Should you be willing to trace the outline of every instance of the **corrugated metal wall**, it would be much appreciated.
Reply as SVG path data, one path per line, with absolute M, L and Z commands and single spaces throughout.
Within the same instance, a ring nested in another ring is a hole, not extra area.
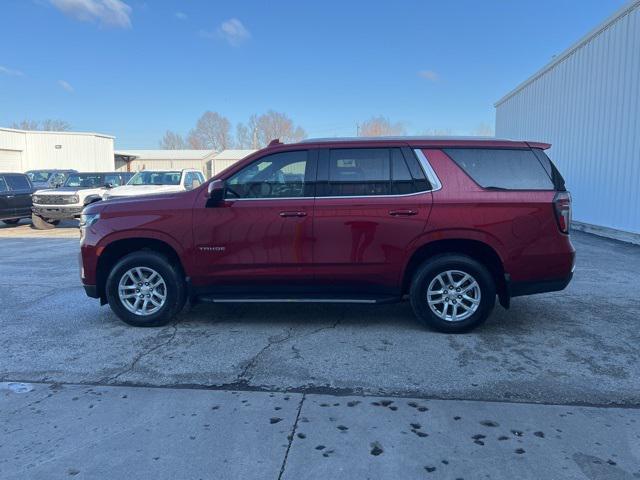
M 53 133 L 19 132 L 4 130 L 0 130 L 0 150 L 5 149 L 22 151 L 20 165 L 15 169 L 22 172 L 34 169 L 75 169 L 81 171 L 114 171 L 113 138 L 96 135 L 65 133 Z
M 554 145 L 548 152 L 563 174 L 574 199 L 574 220 L 640 234 L 640 3 L 635 3 L 635 7 L 581 47 L 510 97 L 496 105 L 496 137 L 544 141 Z

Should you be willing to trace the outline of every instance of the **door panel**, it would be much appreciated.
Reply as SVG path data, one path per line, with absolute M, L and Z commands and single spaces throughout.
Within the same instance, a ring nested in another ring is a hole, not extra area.
M 314 210 L 314 262 L 318 283 L 325 287 L 361 293 L 396 293 L 400 284 L 401 273 L 410 245 L 426 228 L 432 204 L 431 192 L 411 193 L 404 192 L 425 189 L 424 184 L 417 185 L 423 179 L 414 179 L 399 149 L 335 149 L 321 152 L 318 167 L 318 195 Z
M 206 208 L 206 199 L 200 199 L 201 205 L 194 210 L 194 243 L 196 263 L 193 283 L 197 286 L 212 285 L 229 286 L 233 289 L 258 290 L 292 284 L 300 286 L 312 281 L 313 215 L 313 185 L 315 178 L 315 155 L 305 151 L 266 155 L 226 180 L 226 198 L 220 205 Z
M 25 175 L 5 175 L 5 180 L 9 189 L 8 196 L 7 196 L 9 207 L 13 209 L 13 215 L 18 216 L 30 216 L 32 203 L 31 199 L 32 187 Z

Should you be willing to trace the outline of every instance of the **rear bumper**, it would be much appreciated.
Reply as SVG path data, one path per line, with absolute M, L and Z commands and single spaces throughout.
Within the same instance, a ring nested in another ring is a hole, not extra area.
M 552 279 L 536 281 L 521 281 L 517 282 L 507 281 L 507 288 L 510 297 L 514 297 L 559 291 L 565 289 L 570 282 L 573 276 L 573 271 L 567 277 L 556 279 Z
M 50 207 L 32 206 L 32 212 L 41 217 L 54 220 L 69 219 L 76 218 L 80 216 L 84 207 L 80 206 L 62 206 Z

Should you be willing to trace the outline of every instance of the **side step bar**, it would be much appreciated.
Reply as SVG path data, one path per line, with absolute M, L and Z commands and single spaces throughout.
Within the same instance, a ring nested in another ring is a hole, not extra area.
M 358 296 L 352 297 L 337 297 L 333 298 L 323 297 L 305 296 L 298 297 L 294 296 L 281 298 L 249 296 L 223 296 L 201 295 L 196 297 L 197 301 L 208 303 L 345 303 L 374 304 L 395 303 L 401 301 L 402 297 L 387 296 L 389 297 L 362 297 Z

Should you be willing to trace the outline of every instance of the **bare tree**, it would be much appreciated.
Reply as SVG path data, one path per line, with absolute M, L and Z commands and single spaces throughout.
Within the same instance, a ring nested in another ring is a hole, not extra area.
M 376 137 L 380 136 L 401 135 L 405 135 L 405 127 L 400 123 L 392 123 L 387 117 L 381 116 L 373 117 L 359 125 L 358 130 L 358 136 Z
M 252 115 L 246 125 L 242 123 L 237 123 L 235 141 L 236 148 L 243 149 L 257 149 L 259 148 L 257 136 L 257 115 Z
M 493 128 L 488 124 L 484 122 L 480 124 L 472 131 L 472 135 L 477 136 L 487 136 L 491 137 L 495 136 L 495 132 Z
M 160 149 L 171 150 L 179 150 L 187 148 L 187 143 L 181 135 L 177 133 L 170 130 L 167 130 L 159 143 Z
M 26 119 L 19 122 L 15 122 L 10 125 L 11 128 L 23 130 L 38 131 L 68 131 L 71 129 L 71 125 L 67 121 L 56 119 L 46 119 L 41 122 L 36 120 L 28 120 Z
M 71 125 L 67 122 L 63 120 L 57 119 L 46 119 L 42 121 L 40 129 L 44 131 L 67 131 L 71 130 Z
M 216 112 L 206 111 L 198 120 L 195 128 L 191 130 L 187 140 L 192 149 L 212 149 L 217 151 L 221 151 L 228 148 L 232 145 L 232 140 L 230 131 L 231 125 L 228 119 Z
M 433 128 L 425 130 L 423 134 L 427 136 L 450 136 L 453 134 L 451 129 L 449 128 Z

